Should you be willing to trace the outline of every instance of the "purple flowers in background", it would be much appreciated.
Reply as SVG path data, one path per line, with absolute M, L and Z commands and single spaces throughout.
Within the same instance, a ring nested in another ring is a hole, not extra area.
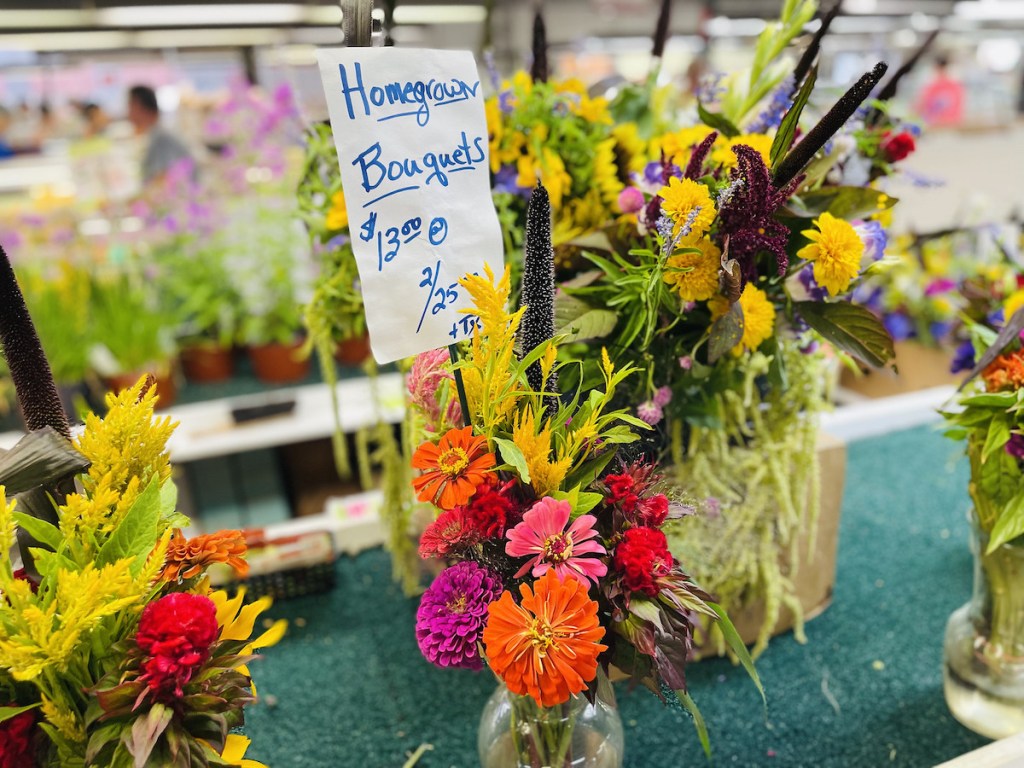
M 629 214 L 639 212 L 644 206 L 645 202 L 643 194 L 640 190 L 635 187 L 629 186 L 623 189 L 618 198 L 618 205 L 620 210 L 624 213 Z
M 810 299 L 814 301 L 824 301 L 829 295 L 827 289 L 818 285 L 814 278 L 812 264 L 807 264 L 799 273 L 798 277 L 807 292 Z
M 718 101 L 725 92 L 727 88 L 721 83 L 725 77 L 725 73 L 721 72 L 712 72 L 702 76 L 697 88 L 696 95 L 701 104 L 705 106 Z
M 975 353 L 972 341 L 968 340 L 961 343 L 955 350 L 950 370 L 952 374 L 970 370 L 975 366 Z
M 853 227 L 864 244 L 864 259 L 872 262 L 876 262 L 882 259 L 888 243 L 888 236 L 882 224 L 875 220 L 860 222 Z
M 494 186 L 495 191 L 519 196 L 524 198 L 528 198 L 530 192 L 530 188 L 519 186 L 517 182 L 518 178 L 518 172 L 515 166 L 511 165 L 503 165 L 495 175 Z
M 658 424 L 664 417 L 663 409 L 652 400 L 648 400 L 637 406 L 637 418 L 652 426 Z
M 484 666 L 477 647 L 487 618 L 487 606 L 501 595 L 502 585 L 500 577 L 492 571 L 471 561 L 464 561 L 451 566 L 440 573 L 424 594 L 417 612 L 416 635 L 419 648 L 427 660 L 440 667 L 453 667 L 479 670 Z
M 916 336 L 916 329 L 912 320 L 906 315 L 900 312 L 885 314 L 882 320 L 885 327 L 895 341 L 901 341 L 909 339 Z
M 956 281 L 946 278 L 937 278 L 929 283 L 926 287 L 924 293 L 925 297 L 931 297 L 947 293 L 954 291 L 957 287 Z
M 754 133 L 763 134 L 779 125 L 792 102 L 790 95 L 793 91 L 794 79 L 793 74 L 788 74 L 777 88 L 773 91 L 767 104 L 760 114 L 755 118 L 745 130 L 746 133 Z

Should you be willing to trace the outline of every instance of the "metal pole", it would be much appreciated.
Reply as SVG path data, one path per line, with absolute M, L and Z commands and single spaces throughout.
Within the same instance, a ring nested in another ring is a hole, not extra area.
M 372 43 L 373 22 L 372 18 L 373 0 L 339 0 L 342 11 L 342 27 L 345 45 L 349 47 L 370 47 Z

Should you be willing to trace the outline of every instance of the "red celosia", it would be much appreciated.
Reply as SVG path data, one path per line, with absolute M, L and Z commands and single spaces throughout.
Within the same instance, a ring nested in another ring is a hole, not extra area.
M 8 719 L 0 723 L 0 768 L 30 768 L 36 765 L 33 755 L 32 743 L 35 723 L 35 712 L 31 710 Z
M 915 141 L 913 135 L 906 130 L 894 135 L 889 132 L 884 133 L 882 139 L 881 148 L 887 162 L 897 162 L 904 159 L 912 153 L 916 148 Z
M 451 510 L 444 512 L 427 527 L 420 538 L 419 553 L 422 558 L 444 557 L 457 550 L 472 546 L 480 541 L 481 535 L 465 507 L 457 507 Z
M 627 513 L 633 511 L 638 501 L 638 497 L 635 491 L 635 479 L 628 474 L 607 475 L 603 481 L 609 492 L 607 499 L 608 504 L 617 504 Z
M 136 644 L 149 657 L 143 664 L 144 673 L 141 677 L 158 696 L 167 697 L 181 696 L 183 688 L 209 656 L 209 650 L 218 634 L 215 604 L 208 597 L 187 593 L 171 593 L 146 606 L 142 614 L 136 636 Z
M 674 561 L 668 549 L 665 535 L 659 530 L 643 527 L 634 527 L 625 531 L 622 539 L 615 549 L 614 560 L 615 569 L 622 575 L 623 583 L 628 590 L 642 592 L 651 597 L 656 596 L 661 588 L 658 579 L 669 574 L 673 566 Z
M 663 525 L 668 516 L 669 504 L 667 497 L 659 493 L 638 501 L 632 519 L 636 525 L 654 528 L 658 528 Z
M 515 507 L 514 503 L 497 488 L 491 485 L 487 484 L 479 487 L 466 508 L 466 514 L 472 527 L 484 538 L 495 538 L 504 536 L 509 522 L 508 517 Z

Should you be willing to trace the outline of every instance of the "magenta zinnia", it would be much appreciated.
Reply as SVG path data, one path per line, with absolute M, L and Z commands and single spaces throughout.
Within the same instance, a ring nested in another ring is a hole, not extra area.
M 465 560 L 442 571 L 423 595 L 417 614 L 416 635 L 420 649 L 426 659 L 440 667 L 454 667 L 478 670 L 484 666 L 477 646 L 487 619 L 488 605 L 499 597 L 502 591 L 501 579 L 489 569 Z
M 595 582 L 607 573 L 607 567 L 600 559 L 584 555 L 603 555 L 607 550 L 594 538 L 598 535 L 594 528 L 597 519 L 591 515 L 581 515 L 567 527 L 572 509 L 568 502 L 545 497 L 524 514 L 522 522 L 507 532 L 506 553 L 513 557 L 531 557 L 514 576 L 518 578 L 530 571 L 537 578 L 552 568 L 560 579 L 572 577 L 584 582 L 590 579 Z

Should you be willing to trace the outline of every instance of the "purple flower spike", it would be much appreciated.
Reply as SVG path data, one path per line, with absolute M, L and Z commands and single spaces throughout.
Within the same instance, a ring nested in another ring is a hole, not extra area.
M 488 569 L 469 561 L 458 563 L 442 571 L 423 595 L 417 614 L 416 633 L 419 648 L 427 660 L 440 667 L 452 667 L 479 670 L 484 666 L 477 647 L 487 620 L 487 606 L 501 595 L 502 585 L 500 577 Z

